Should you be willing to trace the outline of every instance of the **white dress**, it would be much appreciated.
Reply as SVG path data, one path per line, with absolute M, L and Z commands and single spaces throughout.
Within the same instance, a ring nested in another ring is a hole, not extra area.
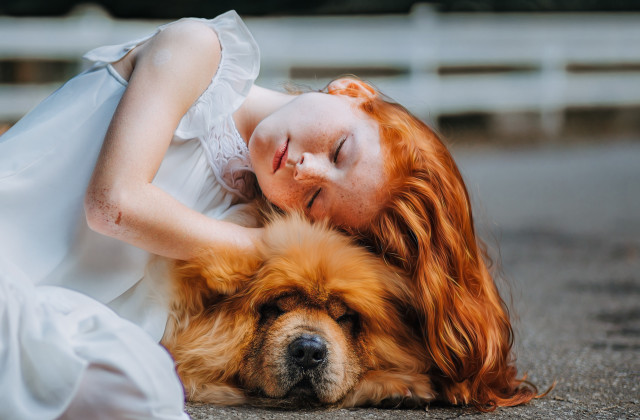
M 139 389 L 155 418 L 182 418 L 182 393 L 169 357 L 157 343 L 162 336 L 167 318 L 167 309 L 162 278 L 156 278 L 146 269 L 151 256 L 145 251 L 91 231 L 87 226 L 83 208 L 83 198 L 108 126 L 127 83 L 109 64 L 152 36 L 125 44 L 98 48 L 84 55 L 95 65 L 69 81 L 0 137 L 0 373 L 0 419 L 57 418 L 68 408 L 88 367 L 98 364 L 123 372 Z M 243 210 L 254 189 L 247 147 L 235 128 L 232 114 L 243 102 L 259 72 L 259 50 L 251 34 L 235 12 L 228 12 L 211 20 L 199 19 L 216 31 L 223 50 L 219 67 L 210 85 L 182 118 L 153 183 L 189 207 L 216 219 L 232 218 Z M 171 404 L 179 404 L 179 413 L 175 415 Z

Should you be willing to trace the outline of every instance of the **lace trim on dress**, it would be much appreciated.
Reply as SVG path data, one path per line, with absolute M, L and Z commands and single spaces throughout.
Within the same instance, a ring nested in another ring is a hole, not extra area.
M 245 142 L 237 131 L 235 124 L 230 114 L 211 129 L 208 135 L 200 138 L 207 159 L 214 175 L 222 187 L 245 200 L 255 199 L 256 191 L 256 179 L 252 169 L 249 151 Z

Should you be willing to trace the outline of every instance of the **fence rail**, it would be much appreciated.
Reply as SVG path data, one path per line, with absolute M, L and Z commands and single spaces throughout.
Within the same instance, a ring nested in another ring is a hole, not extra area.
M 538 112 L 546 132 L 555 133 L 562 124 L 563 110 L 574 107 L 618 107 L 640 105 L 640 14 L 439 14 L 426 5 L 419 5 L 410 14 L 386 16 L 247 18 L 246 22 L 260 45 L 262 54 L 262 70 L 258 83 L 275 88 L 288 80 L 320 88 L 330 79 L 343 73 L 362 73 L 388 95 L 404 104 L 418 115 L 433 122 L 441 115 L 475 112 L 499 113 L 515 111 Z M 77 61 L 84 52 L 96 46 L 121 42 L 142 36 L 164 22 L 116 20 L 90 8 L 83 13 L 63 18 L 18 18 L 0 17 L 0 61 L 46 59 Z M 0 85 L 0 120 L 16 119 L 51 92 L 55 85 L 22 84 L 18 85 Z

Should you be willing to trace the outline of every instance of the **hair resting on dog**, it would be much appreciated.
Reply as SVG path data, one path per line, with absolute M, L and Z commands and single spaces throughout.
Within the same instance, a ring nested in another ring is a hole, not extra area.
M 386 149 L 385 168 L 389 177 L 388 200 L 367 229 L 354 232 L 361 242 L 368 246 L 390 263 L 405 270 L 411 279 L 412 300 L 410 304 L 417 310 L 427 347 L 441 375 L 440 389 L 450 402 L 470 404 L 485 412 L 499 406 L 510 406 L 525 403 L 536 396 L 536 387 L 518 377 L 512 354 L 513 333 L 507 308 L 500 296 L 484 260 L 484 247 L 475 234 L 470 199 L 461 175 L 450 153 L 435 133 L 425 124 L 400 105 L 386 99 L 369 85 L 359 80 L 346 78 L 328 85 L 326 92 L 362 98 L 360 108 L 379 123 L 382 147 Z

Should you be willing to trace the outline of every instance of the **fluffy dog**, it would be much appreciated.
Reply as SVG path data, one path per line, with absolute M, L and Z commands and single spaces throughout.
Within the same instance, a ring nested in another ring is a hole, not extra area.
M 436 397 L 429 376 L 429 358 L 422 342 L 407 325 L 406 311 L 401 302 L 407 302 L 406 280 L 365 250 L 352 244 L 349 239 L 319 223 L 312 225 L 296 216 L 271 222 L 256 255 L 207 255 L 194 262 L 177 264 L 173 271 L 173 299 L 170 318 L 162 343 L 172 354 L 189 400 L 224 405 L 255 404 L 281 406 L 285 403 L 294 405 L 373 406 L 397 405 L 424 406 Z

